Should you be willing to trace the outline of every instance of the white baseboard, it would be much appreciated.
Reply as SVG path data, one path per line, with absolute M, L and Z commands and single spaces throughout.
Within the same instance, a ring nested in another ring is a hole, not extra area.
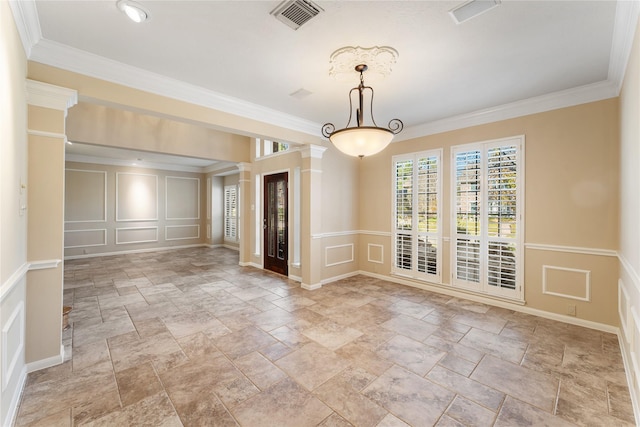
M 222 245 L 195 244 L 190 245 L 178 245 L 174 246 L 162 247 L 139 249 L 118 251 L 112 252 L 108 252 L 67 256 L 64 257 L 65 260 L 80 259 L 97 257 L 118 255 L 140 253 L 163 251 L 199 247 L 219 247 Z
M 12 397 L 7 414 L 4 420 L 2 420 L 2 426 L 13 426 L 17 415 L 20 402 L 26 381 L 27 375 L 27 369 L 25 365 L 21 371 L 17 386 Z
M 263 269 L 263 266 L 259 264 L 252 262 L 239 262 L 239 266 L 246 267 L 253 267 L 259 269 Z
M 304 289 L 309 290 L 314 290 L 319 289 L 322 287 L 322 283 L 318 283 L 313 285 L 305 284 L 306 283 L 301 283 L 301 287 Z
M 65 350 L 64 349 L 64 345 L 60 345 L 60 354 L 55 356 L 29 363 L 26 365 L 26 369 L 27 373 L 29 373 L 50 367 L 58 365 L 63 363 L 64 359 Z
M 288 278 L 291 280 L 302 283 L 302 279 L 301 277 L 289 274 Z
M 321 284 L 323 285 L 338 281 L 344 279 L 346 279 L 362 273 L 358 271 L 356 272 L 352 272 L 336 276 L 334 276 L 330 278 L 321 280 Z

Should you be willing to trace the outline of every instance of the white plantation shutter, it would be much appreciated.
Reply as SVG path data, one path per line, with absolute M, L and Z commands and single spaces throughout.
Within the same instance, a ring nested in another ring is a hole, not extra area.
M 228 240 L 237 240 L 238 235 L 237 230 L 238 216 L 237 201 L 238 191 L 236 185 L 224 186 L 224 237 Z
M 393 188 L 394 210 L 393 214 L 394 222 L 393 227 L 394 231 L 393 268 L 394 273 L 418 279 L 441 282 L 441 231 L 439 210 L 440 206 L 441 170 L 441 150 L 431 151 L 393 157 L 394 184 Z
M 519 137 L 483 143 L 452 147 L 453 172 L 454 214 L 452 229 L 452 285 L 505 297 L 521 299 L 523 294 L 521 287 L 523 269 L 521 265 L 522 251 L 522 236 L 523 174 L 522 166 L 524 137 Z

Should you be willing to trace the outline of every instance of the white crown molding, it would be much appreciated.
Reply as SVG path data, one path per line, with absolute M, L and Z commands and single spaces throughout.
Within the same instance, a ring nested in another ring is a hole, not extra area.
M 205 168 L 193 166 L 169 165 L 168 164 L 154 163 L 145 161 L 144 164 L 137 164 L 134 166 L 131 161 L 123 160 L 73 154 L 65 154 L 65 161 L 81 163 L 130 167 L 144 169 L 164 170 L 173 171 L 199 173 L 205 173 Z
M 9 3 L 16 26 L 27 58 L 30 57 L 33 46 L 40 42 L 42 38 L 41 30 L 35 2 L 31 0 L 22 0 L 18 1 L 14 0 L 10 0 Z
M 636 0 L 630 1 L 618 1 L 616 7 L 616 12 L 609 65 L 608 74 L 608 80 L 616 83 L 617 94 L 619 94 L 623 83 L 626 70 L 631 51 L 639 15 L 640 15 L 640 1 Z
M 469 113 L 451 117 L 420 125 L 414 126 L 404 130 L 392 143 L 435 134 L 529 115 L 606 99 L 616 97 L 618 93 L 615 83 L 607 81 L 595 83 L 518 101 Z
M 26 84 L 27 101 L 29 105 L 59 110 L 65 112 L 65 116 L 68 109 L 77 104 L 78 98 L 77 91 L 75 90 L 27 79 Z
M 141 90 L 236 115 L 282 127 L 319 137 L 320 124 L 275 110 L 251 103 L 197 86 L 128 65 L 46 39 L 42 39 L 31 50 L 30 60 L 136 89 Z
M 310 145 L 305 146 L 300 150 L 302 158 L 308 158 L 308 157 L 320 159 L 322 158 L 323 154 L 327 149 L 327 147 L 312 144 L 308 144 Z

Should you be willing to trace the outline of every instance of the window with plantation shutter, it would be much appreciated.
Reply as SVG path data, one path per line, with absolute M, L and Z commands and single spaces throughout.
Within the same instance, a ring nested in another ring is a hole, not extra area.
M 440 220 L 441 166 L 441 150 L 430 151 L 393 157 L 394 184 L 393 189 L 394 209 L 393 222 L 394 238 L 393 257 L 393 270 L 394 274 L 441 283 L 441 224 Z
M 224 186 L 224 238 L 227 240 L 231 240 L 236 241 L 238 238 L 237 225 L 238 227 L 238 211 L 237 207 L 238 201 L 238 185 Z
M 523 208 L 523 153 L 524 137 L 519 137 L 488 142 L 452 147 L 453 195 L 452 241 L 452 285 L 494 295 L 522 300 L 522 247 L 523 229 L 522 224 Z

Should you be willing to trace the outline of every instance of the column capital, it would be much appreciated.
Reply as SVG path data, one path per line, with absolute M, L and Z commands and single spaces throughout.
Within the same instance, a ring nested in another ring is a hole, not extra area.
M 244 171 L 250 172 L 251 170 L 251 165 L 250 163 L 242 162 L 236 165 L 240 173 L 241 172 L 246 172 Z
M 69 108 L 77 104 L 78 100 L 78 95 L 76 90 L 66 88 L 45 83 L 38 81 L 26 79 L 26 89 L 27 101 L 29 105 L 59 110 L 64 111 L 65 117 Z
M 327 147 L 311 144 L 309 144 L 301 149 L 301 152 L 302 158 L 308 158 L 308 157 L 320 159 L 322 158 L 323 154 L 327 149 Z

